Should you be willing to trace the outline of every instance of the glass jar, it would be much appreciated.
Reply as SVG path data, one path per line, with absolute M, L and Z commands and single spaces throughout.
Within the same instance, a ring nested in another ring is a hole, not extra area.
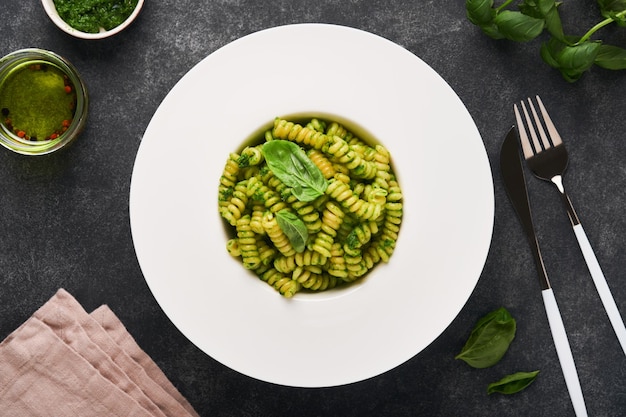
M 26 155 L 45 155 L 65 147 L 80 134 L 86 123 L 88 111 L 88 95 L 85 85 L 73 65 L 55 53 L 45 50 L 31 48 L 16 51 L 0 59 L 0 144 L 15 152 Z

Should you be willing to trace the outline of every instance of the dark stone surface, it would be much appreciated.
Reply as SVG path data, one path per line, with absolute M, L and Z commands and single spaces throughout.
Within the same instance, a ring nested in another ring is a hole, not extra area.
M 92 105 L 87 130 L 71 148 L 46 158 L 27 158 L 0 149 L 0 336 L 5 338 L 61 287 L 71 292 L 88 310 L 108 303 L 139 342 L 202 416 L 571 416 L 573 411 L 553 346 L 528 245 L 503 189 L 497 163 L 502 137 L 513 123 L 512 102 L 539 92 L 548 105 L 570 150 L 570 166 L 565 182 L 619 305 L 626 311 L 626 287 L 622 284 L 626 267 L 623 206 L 626 200 L 625 73 L 594 69 L 572 85 L 541 61 L 538 41 L 526 44 L 490 40 L 466 20 L 463 1 L 352 0 L 288 1 L 225 0 L 210 2 L 187 0 L 147 1 L 139 18 L 127 31 L 111 39 L 95 42 L 75 39 L 58 30 L 48 19 L 38 0 L 4 1 L 0 13 L 1 56 L 24 47 L 48 48 L 68 58 L 79 70 L 89 87 Z M 492 246 L 478 285 L 461 313 L 438 339 L 414 358 L 381 376 L 347 386 L 319 389 L 297 389 L 256 381 L 226 368 L 197 349 L 171 324 L 150 293 L 135 257 L 129 224 L 128 205 L 129 187 L 135 155 L 149 121 L 164 96 L 190 68 L 219 47 L 246 34 L 274 26 L 302 22 L 334 23 L 367 30 L 396 42 L 423 59 L 448 82 L 464 102 L 481 132 L 493 169 L 496 207 Z M 557 194 L 550 185 L 528 177 L 528 182 L 540 241 L 576 359 L 590 416 L 626 416 L 626 360 L 603 310 Z M 454 359 L 477 318 L 501 305 L 507 307 L 518 320 L 518 334 L 505 358 L 495 367 L 477 371 Z M 525 391 L 514 396 L 486 395 L 486 385 L 509 372 L 541 369 L 539 379 Z M 575 34 L 593 26 L 599 14 L 595 2 L 576 1 L 561 5 L 566 30 Z M 626 29 L 605 28 L 599 36 L 623 46 Z

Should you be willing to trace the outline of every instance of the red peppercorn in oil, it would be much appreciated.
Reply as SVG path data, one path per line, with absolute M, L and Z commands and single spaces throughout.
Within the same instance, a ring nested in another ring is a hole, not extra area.
M 76 106 L 76 95 L 74 87 L 66 73 L 51 63 L 45 62 L 30 61 L 13 69 L 2 81 L 0 85 L 0 125 L 4 130 L 13 134 L 22 140 L 33 141 L 53 140 L 65 132 L 73 119 Z

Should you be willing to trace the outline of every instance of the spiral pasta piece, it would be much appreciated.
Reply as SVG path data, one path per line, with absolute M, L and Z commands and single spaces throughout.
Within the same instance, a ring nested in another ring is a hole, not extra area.
M 238 180 L 239 170 L 240 172 L 238 160 L 240 156 L 235 153 L 231 153 L 228 159 L 222 175 L 220 179 L 220 183 L 223 187 L 230 188 L 234 187 Z
M 331 248 L 330 255 L 331 255 L 328 262 L 328 273 L 333 276 L 347 281 L 348 275 L 347 263 L 345 253 L 342 247 L 341 243 L 334 243 Z
M 258 165 L 262 163 L 264 159 L 262 152 L 259 146 L 249 146 L 244 148 L 239 157 L 237 161 L 240 168 L 244 168 Z
M 234 257 L 238 257 L 241 256 L 241 252 L 239 248 L 238 239 L 234 238 L 235 239 L 229 239 L 227 242 L 227 250 L 230 255 Z
M 295 253 L 294 255 L 277 257 L 274 261 L 273 265 L 276 270 L 284 274 L 292 273 L 298 266 L 295 259 Z
M 330 251 L 334 241 L 334 239 L 341 225 L 343 218 L 345 215 L 342 209 L 333 202 L 329 201 L 326 204 L 322 217 L 322 223 L 320 232 L 317 235 L 311 248 L 325 257 L 330 257 L 331 255 Z
M 295 123 L 281 119 L 276 119 L 274 124 L 273 135 L 276 138 L 293 141 L 300 144 L 320 150 L 327 148 L 331 139 L 323 133 Z
M 281 200 L 288 204 L 292 204 L 298 201 L 296 197 L 292 194 L 292 189 L 285 184 L 278 178 L 269 169 L 263 171 L 260 177 L 261 181 L 265 184 L 272 190 L 277 193 Z
M 265 205 L 258 203 L 253 203 L 250 224 L 251 229 L 257 234 L 261 235 L 265 235 L 265 230 L 262 225 L 262 218 L 265 212 Z
M 250 215 L 245 215 L 238 220 L 236 224 L 239 251 L 240 251 L 244 267 L 251 270 L 258 268 L 262 263 L 260 257 L 254 232 L 250 228 Z
M 335 121 L 329 123 L 325 133 L 329 136 L 336 136 L 340 137 L 345 140 L 349 140 L 351 136 L 351 134 L 344 126 L 339 123 Z
M 387 201 L 387 197 L 388 193 L 385 189 L 371 186 L 372 185 L 367 185 L 364 189 L 363 194 L 368 202 L 377 205 L 383 206 Z
M 267 209 L 273 213 L 277 212 L 288 207 L 287 203 L 284 202 L 279 195 L 262 182 L 259 177 L 253 177 L 248 180 L 247 192 L 246 192 L 249 197 L 256 201 L 263 203 Z
M 311 160 L 321 171 L 324 178 L 329 179 L 335 176 L 336 172 L 332 162 L 320 151 L 316 149 L 310 149 L 307 151 L 307 155 Z
M 282 174 L 272 172 L 265 158 L 262 143 L 244 147 L 239 153 L 235 152 L 229 154 L 218 185 L 218 209 L 225 222 L 234 229 L 234 236 L 226 242 L 226 249 L 230 255 L 240 260 L 244 267 L 285 297 L 292 297 L 299 291 L 324 291 L 358 280 L 381 262 L 389 262 L 399 237 L 403 213 L 403 194 L 392 170 L 390 152 L 381 145 L 370 146 L 338 122 L 314 118 L 302 124 L 276 118 L 273 127 L 262 134 L 261 141 L 288 140 L 299 145 L 325 181 L 325 192 L 309 201 L 300 201 L 297 196 L 302 196 L 284 182 L 298 188 Z
M 337 278 L 325 273 L 321 270 L 315 270 L 305 267 L 299 267 L 293 271 L 292 278 L 301 284 L 305 288 L 314 291 L 321 291 L 333 288 L 340 284 L 342 281 Z
M 334 160 L 347 167 L 351 174 L 357 178 L 364 179 L 370 179 L 375 177 L 377 170 L 376 164 L 362 159 L 360 155 L 344 140 L 337 136 L 332 137 L 332 142 L 325 152 Z
M 296 253 L 294 257 L 296 265 L 301 266 L 318 266 L 322 267 L 326 265 L 327 258 L 318 252 L 308 249 L 304 249 L 306 250 L 300 253 Z
M 273 287 L 282 295 L 288 298 L 290 298 L 301 288 L 301 284 L 290 277 L 284 275 L 275 269 L 270 267 L 267 270 L 260 272 L 259 277 Z
M 319 232 L 322 226 L 322 221 L 320 218 L 320 214 L 312 204 L 304 202 L 297 201 L 292 204 L 292 207 L 305 225 L 309 234 L 313 235 Z
M 233 226 L 235 226 L 237 222 L 244 214 L 246 212 L 248 200 L 247 192 L 247 181 L 245 180 L 239 182 L 235 185 L 234 190 L 230 197 L 228 203 L 220 207 L 220 213 L 224 219 L 225 219 Z
M 335 179 L 331 179 L 327 188 L 326 193 L 336 200 L 338 202 L 345 208 L 362 220 L 376 219 L 382 214 L 383 207 L 380 205 L 368 202 L 361 199 L 354 195 L 349 185 L 341 181 Z
M 264 229 L 278 251 L 284 256 L 290 256 L 296 253 L 288 238 L 279 226 L 274 214 L 270 212 L 266 212 L 262 219 L 262 224 Z
M 277 250 L 266 242 L 262 235 L 255 234 L 257 248 L 260 260 L 261 260 L 261 264 L 267 266 L 273 263 L 277 255 Z
M 326 129 L 326 122 L 317 118 L 312 118 L 306 125 L 307 128 L 315 130 L 319 132 L 324 132 Z
M 378 227 L 377 223 L 373 221 L 370 221 L 366 223 L 361 223 L 354 227 L 346 239 L 345 246 L 350 249 L 358 249 L 362 247 L 371 241 L 372 237 L 378 233 Z

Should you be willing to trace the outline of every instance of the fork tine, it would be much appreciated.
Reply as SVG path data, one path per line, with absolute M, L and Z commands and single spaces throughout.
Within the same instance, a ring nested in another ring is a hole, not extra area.
M 526 107 L 523 101 L 521 103 L 528 129 L 532 138 L 532 145 L 527 133 L 519 110 L 516 104 L 512 105 L 515 112 L 515 119 L 517 123 L 517 128 L 524 153 L 524 158 L 527 159 L 532 157 L 535 153 L 535 149 L 538 153 L 542 150 L 537 140 L 537 136 L 530 121 Z
M 516 104 L 514 104 L 514 111 L 519 134 L 521 142 L 521 144 L 525 159 L 531 158 L 534 154 L 533 150 L 531 146 L 530 141 L 526 132 L 523 121 L 518 108 Z
M 528 102 L 538 131 L 543 145 L 543 149 L 550 149 L 551 145 L 547 137 L 541 121 L 530 98 L 528 98 Z M 546 112 L 542 111 L 542 115 L 545 117 Z
M 562 144 L 562 140 L 549 115 L 543 104 L 543 102 L 537 94 L 536 99 L 541 111 L 546 126 L 554 147 L 555 146 Z
M 532 120 L 527 110 L 525 103 L 522 100 L 521 104 L 522 108 L 529 131 L 532 139 L 532 143 L 535 153 L 538 153 L 542 151 L 542 148 L 537 136 L 533 125 Z

